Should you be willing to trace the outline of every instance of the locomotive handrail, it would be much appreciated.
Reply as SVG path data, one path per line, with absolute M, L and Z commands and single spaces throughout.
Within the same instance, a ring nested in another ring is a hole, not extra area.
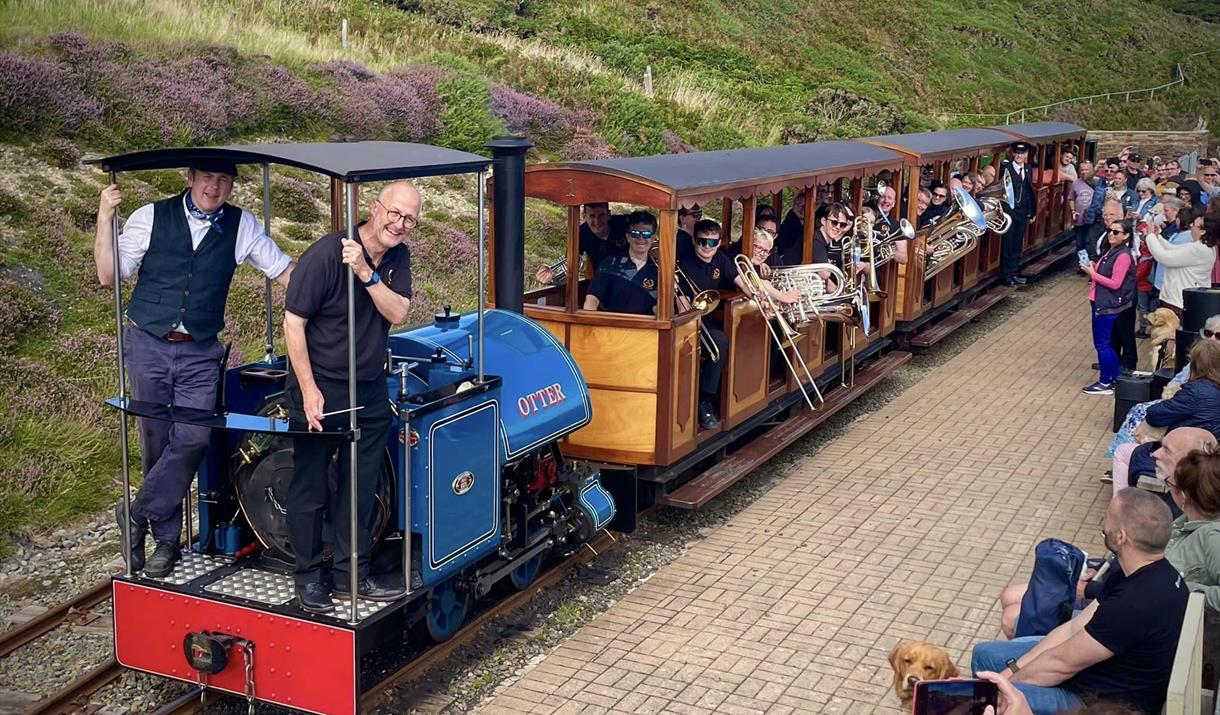
M 227 412 L 163 404 L 117 397 L 105 399 L 105 404 L 130 416 L 218 429 L 228 429 L 254 433 L 264 433 L 290 437 L 334 437 L 349 435 L 349 430 L 314 431 L 290 430 L 287 421 L 268 416 L 233 412 Z

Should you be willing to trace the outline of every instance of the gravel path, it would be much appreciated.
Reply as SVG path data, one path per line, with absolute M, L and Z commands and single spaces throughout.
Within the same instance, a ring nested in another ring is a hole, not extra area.
M 977 339 L 1038 296 L 1051 284 L 1078 280 L 1071 271 L 1062 271 L 1041 280 L 991 309 L 983 318 L 951 335 L 933 349 L 919 355 L 872 390 L 696 513 L 662 508 L 642 520 L 638 530 L 589 566 L 576 570 L 556 586 L 539 594 L 523 609 L 490 623 L 472 643 L 438 667 L 423 681 L 391 691 L 375 713 L 436 712 L 470 712 L 541 659 L 567 637 L 753 501 L 784 476 L 788 466 L 808 457 L 869 413 L 893 398 L 950 355 Z M 117 558 L 117 529 L 110 514 L 102 514 L 83 526 L 33 537 L 0 567 L 0 620 L 31 604 L 50 605 L 91 586 L 122 565 Z M 67 625 L 35 644 L 22 648 L 0 662 L 0 690 L 47 693 L 107 658 L 111 649 L 109 636 Z M 95 703 L 122 707 L 133 713 L 146 712 L 187 690 L 187 685 L 129 672 L 116 682 L 93 697 Z M 245 701 L 230 699 L 207 709 L 209 713 L 244 713 Z M 279 712 L 278 708 L 259 706 L 259 713 Z

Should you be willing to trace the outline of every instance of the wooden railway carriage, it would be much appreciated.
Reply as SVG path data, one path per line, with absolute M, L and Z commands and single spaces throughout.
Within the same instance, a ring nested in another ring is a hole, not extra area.
M 990 157 L 993 162 L 1014 139 L 1012 135 L 994 130 L 969 128 L 917 134 L 877 136 L 858 140 L 863 143 L 886 147 L 902 153 L 909 168 L 904 196 L 910 222 L 917 223 L 916 203 L 920 173 L 923 167 L 931 165 L 933 177 L 947 183 L 954 165 L 961 160 L 969 161 L 969 171 L 978 171 L 982 157 Z M 932 317 L 934 309 L 948 304 L 953 297 L 978 285 L 980 277 L 993 275 L 998 270 L 1000 251 L 999 237 L 990 232 L 974 250 L 961 257 L 952 268 L 943 270 L 931 279 L 927 278 L 925 250 L 916 251 L 918 258 L 903 266 L 899 277 L 898 321 L 913 324 L 924 316 Z
M 1000 125 L 992 128 L 1034 145 L 1029 162 L 1039 169 L 1035 175 L 1039 220 L 1030 226 L 1027 232 L 1023 249 L 1023 258 L 1033 258 L 1062 232 L 1071 228 L 1072 224 L 1071 208 L 1066 205 L 1065 200 L 1070 184 L 1065 183 L 1060 172 L 1062 153 L 1073 148 L 1083 148 L 1085 144 L 1086 130 L 1078 125 L 1060 122 L 1040 122 L 1017 125 Z
M 722 201 L 723 236 L 731 236 L 735 205 L 740 203 L 743 250 L 749 255 L 756 206 L 760 197 L 768 197 L 782 219 L 782 191 L 809 188 L 805 195 L 805 216 L 814 217 L 815 186 L 833 182 L 834 199 L 851 199 L 860 209 L 863 182 L 883 170 L 900 172 L 904 156 L 892 150 L 843 140 L 793 146 L 535 165 L 526 169 L 525 196 L 565 206 L 568 212 L 567 265 L 579 266 L 578 241 L 581 205 L 593 202 L 619 202 L 647 208 L 659 215 L 660 258 L 657 315 L 643 316 L 582 310 L 588 280 L 569 280 L 563 287 L 548 287 L 526 293 L 523 312 L 551 330 L 574 356 L 588 384 L 594 413 L 591 424 L 564 439 L 566 455 L 628 466 L 638 474 L 645 504 L 657 498 L 676 506 L 691 506 L 689 499 L 669 496 L 671 490 L 709 458 L 718 457 L 762 423 L 802 400 L 795 380 L 770 360 L 771 339 L 760 311 L 738 291 L 724 294 L 722 321 L 729 340 L 719 407 L 720 429 L 700 430 L 696 413 L 699 362 L 698 315 L 694 310 L 676 314 L 673 296 L 678 208 Z M 841 352 L 848 350 L 847 328 L 833 322 L 803 326 L 798 356 L 821 381 L 838 381 Z M 889 297 L 872 305 L 873 341 L 858 335 L 856 352 L 870 354 L 889 344 L 883 337 L 894 330 L 898 267 L 892 262 L 881 269 L 878 281 Z M 804 223 L 803 254 L 807 263 L 812 260 L 814 221 Z M 744 474 L 731 467 L 717 466 L 728 482 Z M 796 431 L 785 444 L 804 432 Z

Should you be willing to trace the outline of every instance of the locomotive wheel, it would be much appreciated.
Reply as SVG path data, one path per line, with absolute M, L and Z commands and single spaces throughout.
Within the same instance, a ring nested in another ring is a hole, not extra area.
M 509 580 L 513 588 L 519 591 L 523 591 L 533 582 L 540 572 L 543 556 L 539 554 L 526 561 L 509 573 Z
M 434 642 L 439 643 L 446 641 L 456 633 L 465 619 L 470 605 L 470 594 L 466 592 L 459 593 L 455 585 L 456 578 L 450 580 L 434 588 L 428 598 L 427 611 L 424 621 L 427 634 Z
M 258 539 L 273 557 L 291 563 L 296 559 L 288 537 L 286 508 L 288 488 L 293 472 L 293 439 L 284 437 L 275 437 L 263 434 L 246 437 L 233 462 L 235 486 L 241 511 Z M 370 529 L 374 547 L 383 539 L 389 525 L 395 493 L 390 457 L 387 450 L 378 480 L 370 522 Z M 286 419 L 286 398 L 281 394 L 270 399 L 259 411 L 259 415 L 270 415 Z M 340 480 L 337 453 L 330 465 L 328 477 L 331 491 L 347 485 L 346 473 Z M 328 550 L 333 538 L 333 528 L 330 516 L 326 514 L 323 529 L 324 541 Z

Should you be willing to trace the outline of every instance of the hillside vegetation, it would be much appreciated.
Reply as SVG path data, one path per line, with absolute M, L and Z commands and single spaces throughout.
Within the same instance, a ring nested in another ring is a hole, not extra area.
M 1220 46 L 1220 27 L 1137 0 L 1084 0 L 1072 3 L 1006 0 L 894 0 L 884 3 L 692 0 L 660 2 L 525 0 L 195 0 L 10 0 L 0 5 L 0 153 L 7 170 L 0 181 L 0 542 L 19 528 L 52 526 L 107 505 L 117 494 L 116 420 L 99 403 L 115 386 L 111 293 L 96 286 L 91 254 L 93 218 L 104 175 L 80 164 L 81 155 L 196 143 L 373 138 L 419 141 L 478 151 L 486 139 L 505 130 L 526 134 L 538 144 L 534 159 L 583 158 L 737 147 L 940 127 L 956 112 L 1001 112 L 1076 95 L 1162 84 L 1181 61 L 1191 82 L 1150 103 L 1100 103 L 1055 114 L 1093 127 L 1150 128 L 1194 125 L 1200 115 L 1220 129 L 1220 54 L 1186 60 L 1187 54 Z M 421 322 L 446 302 L 463 309 L 473 306 L 474 211 L 470 179 L 425 181 L 426 218 L 413 241 L 418 295 L 410 322 Z M 274 179 L 275 238 L 295 255 L 324 230 L 326 188 L 304 172 L 284 171 Z M 234 362 L 262 353 L 262 277 L 242 268 L 231 293 L 226 338 L 234 343 Z M 554 259 L 565 220 L 552 209 L 530 207 L 526 256 L 531 263 Z M 124 177 L 124 213 L 182 187 L 181 172 L 161 171 Z M 262 203 L 254 173 L 240 182 L 236 202 L 258 213 Z M 350 48 L 341 47 L 339 27 L 350 20 Z M 653 94 L 645 93 L 645 68 L 651 68 Z

